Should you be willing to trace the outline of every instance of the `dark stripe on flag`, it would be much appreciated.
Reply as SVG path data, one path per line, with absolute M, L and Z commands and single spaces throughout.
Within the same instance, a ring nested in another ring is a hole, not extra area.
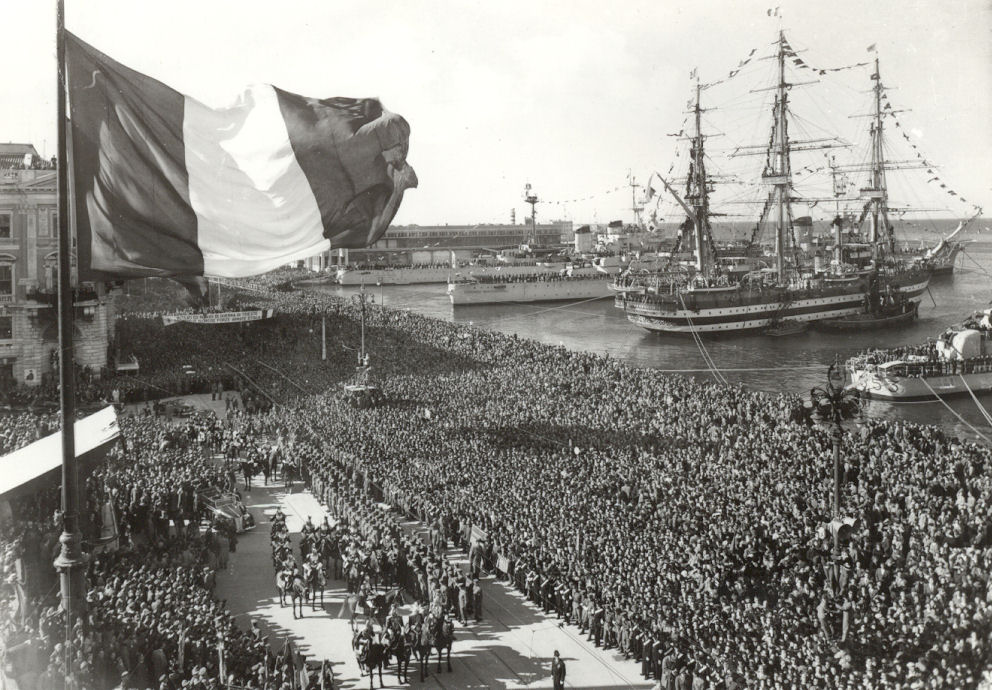
M 183 137 L 184 96 L 157 81 L 124 66 L 67 32 L 66 40 L 71 126 L 71 155 L 78 240 L 78 263 L 81 278 L 97 280 L 183 274 L 203 274 L 203 257 L 197 245 L 197 220 L 190 203 Z
M 416 177 L 409 171 L 412 181 L 402 186 L 396 184 L 395 162 L 404 167 L 410 131 L 409 125 L 401 116 L 385 112 L 377 99 L 330 98 L 320 100 L 300 96 L 274 87 L 295 156 L 311 188 L 320 212 L 325 236 L 334 248 L 357 248 L 372 245 L 385 231 L 396 212 L 404 187 L 416 186 Z

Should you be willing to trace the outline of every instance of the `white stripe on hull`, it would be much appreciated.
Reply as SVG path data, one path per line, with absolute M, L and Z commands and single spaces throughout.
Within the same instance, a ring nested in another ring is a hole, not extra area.
M 927 279 L 919 283 L 914 284 L 898 288 L 896 291 L 901 294 L 907 295 L 911 297 L 921 297 L 923 292 L 927 289 L 929 282 L 929 276 Z
M 662 316 L 657 315 L 657 310 L 637 309 L 635 304 L 627 307 L 627 318 L 633 323 L 649 330 L 677 333 L 702 332 L 728 332 L 763 328 L 772 324 L 775 314 L 782 309 L 783 303 L 767 303 L 738 307 L 703 309 L 697 312 L 683 309 L 673 311 Z M 832 297 L 801 300 L 793 303 L 779 315 L 779 319 L 791 319 L 799 321 L 813 321 L 857 314 L 864 310 L 861 295 L 841 295 Z M 804 314 L 790 313 L 797 310 L 817 306 L 823 309 Z M 714 323 L 698 323 L 704 318 L 721 318 L 726 320 Z
M 624 308 L 629 321 L 648 330 L 675 333 L 706 332 L 730 332 L 763 328 L 771 325 L 775 318 L 810 322 L 858 314 L 864 311 L 864 295 L 859 293 L 791 301 L 701 309 L 697 311 L 682 309 L 663 311 L 656 304 L 631 302 L 624 305 L 619 298 L 617 307 Z M 912 303 L 922 302 L 922 294 L 930 282 L 928 277 L 923 282 L 896 289 Z M 814 307 L 822 308 L 806 313 L 798 312 Z M 705 322 L 715 318 L 721 321 L 709 323 Z

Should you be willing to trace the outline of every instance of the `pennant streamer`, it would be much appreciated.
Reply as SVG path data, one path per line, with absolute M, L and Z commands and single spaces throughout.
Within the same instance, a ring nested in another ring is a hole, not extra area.
M 920 151 L 918 145 L 914 143 L 909 135 L 904 130 L 896 116 L 888 99 L 887 95 L 883 92 L 881 97 L 887 101 L 883 109 L 883 117 L 891 118 L 895 126 L 903 130 L 901 133 L 903 137 L 909 144 L 916 156 L 923 166 L 926 166 L 926 173 L 932 176 L 926 182 L 930 184 L 935 184 L 949 195 L 955 197 L 963 202 L 971 205 L 976 214 L 980 215 L 983 212 L 981 207 L 968 201 L 954 190 L 948 187 L 935 172 L 932 167 L 932 162 L 926 159 Z

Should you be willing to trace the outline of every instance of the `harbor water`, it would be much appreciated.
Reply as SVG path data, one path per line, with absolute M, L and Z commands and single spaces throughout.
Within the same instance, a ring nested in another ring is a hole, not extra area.
M 408 309 L 434 317 L 514 334 L 551 344 L 603 354 L 638 366 L 712 380 L 716 377 L 707 364 L 708 357 L 728 382 L 763 391 L 807 394 L 812 386 L 826 385 L 828 365 L 865 350 L 923 342 L 975 311 L 988 308 L 992 299 L 992 240 L 980 235 L 959 255 L 954 276 L 934 277 L 920 307 L 918 320 L 902 327 L 876 331 L 846 333 L 812 330 L 794 336 L 774 337 L 762 334 L 702 337 L 698 343 L 692 336 L 656 335 L 631 324 L 610 299 L 579 302 L 490 305 L 451 307 L 444 285 L 366 286 L 376 301 L 397 309 Z M 886 403 L 874 401 L 867 405 L 867 415 L 941 425 L 949 434 L 980 441 L 977 431 L 992 439 L 992 428 L 973 399 L 966 395 L 941 402 Z M 983 407 L 992 410 L 992 395 L 986 394 L 977 398 Z M 357 288 L 326 287 L 340 294 L 353 293 Z

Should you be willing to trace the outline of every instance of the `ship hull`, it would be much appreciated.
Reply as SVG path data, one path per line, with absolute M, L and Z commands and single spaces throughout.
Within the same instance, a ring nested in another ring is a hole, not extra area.
M 656 309 L 627 304 L 625 310 L 629 321 L 649 331 L 668 333 L 711 333 L 748 331 L 766 328 L 778 320 L 813 321 L 857 314 L 863 310 L 863 296 L 859 293 L 852 295 L 842 295 L 791 301 L 791 304 L 781 300 L 741 306 L 730 305 L 698 310 L 676 309 L 662 312 Z
M 567 263 L 547 263 L 545 264 L 502 264 L 491 266 L 478 266 L 468 265 L 457 268 L 443 267 L 402 267 L 390 269 L 338 269 L 337 280 L 341 286 L 378 285 L 445 284 L 453 279 L 476 277 L 480 278 L 516 276 L 558 275 L 569 268 Z M 585 266 L 571 269 L 573 275 L 595 275 L 599 273 L 595 267 Z
M 537 302 L 602 299 L 609 298 L 612 294 L 609 281 L 604 279 L 560 280 L 483 283 L 449 283 L 448 294 L 453 306 L 529 302 Z
M 919 302 L 912 302 L 912 308 L 900 313 L 883 316 L 877 316 L 862 313 L 858 315 L 836 319 L 829 319 L 818 323 L 817 327 L 830 330 L 843 331 L 866 330 L 874 330 L 888 328 L 892 328 L 910 323 L 917 318 Z
M 975 393 L 992 391 L 992 371 L 977 373 L 957 374 L 928 377 L 892 377 L 870 370 L 854 369 L 851 373 L 851 387 L 864 397 L 876 400 L 906 402 L 913 401 L 934 400 L 938 397 L 968 395 L 970 390 Z
M 628 299 L 622 295 L 616 296 L 616 306 L 624 309 L 629 321 L 647 330 L 662 333 L 730 333 L 763 329 L 787 319 L 803 322 L 814 322 L 851 316 L 863 313 L 865 296 L 862 286 L 852 285 L 846 288 L 836 288 L 817 291 L 791 292 L 780 290 L 754 296 L 733 291 L 697 300 L 692 292 L 684 293 L 678 305 L 672 299 L 662 302 Z M 928 285 L 928 278 L 924 277 L 914 282 L 907 282 L 894 289 L 910 302 L 918 304 Z
M 958 255 L 963 250 L 963 246 L 959 243 L 955 243 L 949 250 L 942 255 L 936 258 L 931 265 L 931 271 L 933 276 L 948 276 L 953 275 Z
M 450 268 L 414 268 L 381 269 L 340 269 L 337 274 L 338 283 L 343 286 L 376 285 L 399 285 L 445 283 L 448 281 L 454 270 Z

